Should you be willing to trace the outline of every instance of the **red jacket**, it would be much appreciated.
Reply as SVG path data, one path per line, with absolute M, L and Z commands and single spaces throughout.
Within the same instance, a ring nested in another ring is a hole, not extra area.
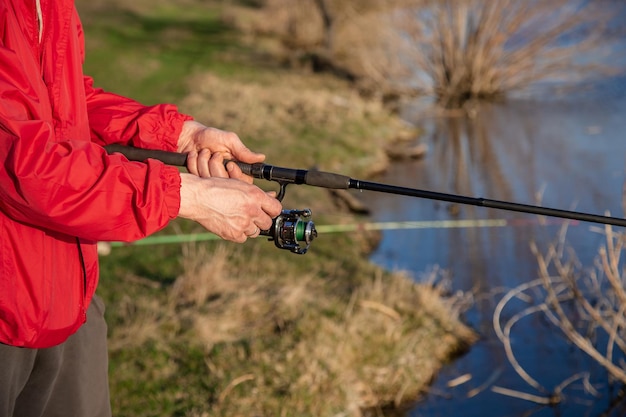
M 83 75 L 82 66 L 84 51 L 82 26 L 72 0 L 40 0 L 44 26 L 40 42 L 36 0 L 1 0 L 0 10 L 0 343 L 35 348 L 48 347 L 61 343 L 84 322 L 86 310 L 97 285 L 98 271 L 96 244 L 98 240 L 133 241 L 159 230 L 178 214 L 180 199 L 180 177 L 177 169 L 152 160 L 147 163 L 131 163 L 119 154 L 109 157 L 101 146 L 111 143 L 131 144 L 139 147 L 174 150 L 184 121 L 190 119 L 168 105 L 146 107 L 134 101 L 93 88 L 91 79 Z

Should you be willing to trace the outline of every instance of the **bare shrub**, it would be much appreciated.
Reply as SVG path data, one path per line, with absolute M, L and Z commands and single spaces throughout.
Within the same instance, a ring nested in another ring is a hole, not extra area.
M 562 401 L 564 389 L 573 382 L 581 380 L 589 394 L 598 395 L 589 382 L 587 373 L 572 375 L 553 388 L 547 388 L 531 376 L 517 360 L 513 349 L 512 334 L 515 324 L 531 315 L 542 314 L 574 345 L 606 369 L 611 380 L 626 384 L 626 365 L 618 358 L 626 352 L 626 321 L 623 316 L 626 311 L 626 273 L 621 258 L 626 242 L 626 235 L 614 232 L 610 226 L 605 226 L 604 233 L 606 237 L 605 245 L 601 247 L 593 268 L 583 268 L 574 255 L 566 250 L 564 229 L 558 242 L 550 246 L 545 253 L 541 253 L 535 243 L 531 244 L 531 248 L 537 259 L 539 268 L 539 276 L 536 280 L 523 284 L 512 290 L 500 301 L 494 313 L 494 327 L 505 348 L 508 359 L 516 371 L 528 385 L 538 391 L 540 395 L 516 391 L 501 387 L 492 387 L 495 392 L 543 404 L 554 404 Z M 503 311 L 512 300 L 521 300 L 528 306 L 519 310 L 507 320 L 503 320 Z
M 418 10 L 404 13 L 399 16 L 400 34 L 404 39 L 401 65 L 408 65 L 417 69 L 417 81 L 427 94 L 432 94 L 444 107 L 457 107 L 472 98 L 490 98 L 503 95 L 513 90 L 523 89 L 536 82 L 556 77 L 573 76 L 597 69 L 597 65 L 580 59 L 583 54 L 600 45 L 600 39 L 608 17 L 598 2 L 562 0 L 543 0 L 533 1 L 511 0 L 494 1 L 476 0 L 441 0 L 427 3 Z

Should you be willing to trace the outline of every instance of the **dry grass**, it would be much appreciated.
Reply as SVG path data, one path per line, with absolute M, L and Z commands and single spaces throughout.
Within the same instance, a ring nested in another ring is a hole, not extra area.
M 295 280 L 260 269 L 261 259 L 241 259 L 242 255 L 223 245 L 209 252 L 204 246 L 185 246 L 183 260 L 184 272 L 169 289 L 166 303 L 133 304 L 125 324 L 114 329 L 112 350 L 128 350 L 156 343 L 169 353 L 166 366 L 145 370 L 153 379 L 168 378 L 180 371 L 176 353 L 166 346 L 175 344 L 174 339 L 185 340 L 190 347 L 199 346 L 204 355 L 205 371 L 216 385 L 215 394 L 205 394 L 210 400 L 186 410 L 188 416 L 266 416 L 287 415 L 310 416 L 333 415 L 362 416 L 399 408 L 415 402 L 445 360 L 467 346 L 473 340 L 474 334 L 461 324 L 453 311 L 453 299 L 445 300 L 437 288 L 423 284 L 401 274 L 384 274 L 379 271 L 368 277 L 346 297 L 328 290 L 328 283 L 316 275 L 316 270 Z M 143 379 L 135 370 L 134 378 Z
M 415 401 L 437 371 L 440 361 L 445 361 L 454 350 L 459 348 L 458 340 L 467 338 L 471 341 L 471 334 L 459 328 L 455 318 L 449 316 L 449 307 L 441 303 L 440 294 L 431 287 L 416 285 L 410 278 L 399 275 L 383 278 L 379 275 L 355 292 L 344 313 L 343 320 L 323 319 L 312 323 L 315 327 L 315 335 L 312 341 L 299 345 L 299 355 L 306 365 L 305 371 L 297 382 L 303 391 L 314 386 L 320 398 L 326 398 L 339 389 L 345 397 L 346 408 L 353 415 L 359 415 L 364 410 L 374 410 L 386 407 L 396 409 Z M 321 408 L 318 415 L 328 415 Z

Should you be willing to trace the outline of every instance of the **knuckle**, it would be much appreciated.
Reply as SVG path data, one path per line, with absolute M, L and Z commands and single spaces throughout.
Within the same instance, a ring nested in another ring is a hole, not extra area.
M 224 131 L 224 135 L 225 139 L 230 140 L 232 140 L 239 139 L 238 135 L 235 133 L 231 131 Z

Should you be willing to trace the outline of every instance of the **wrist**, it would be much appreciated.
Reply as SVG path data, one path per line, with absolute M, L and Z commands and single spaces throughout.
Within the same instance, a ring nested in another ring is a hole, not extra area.
M 194 150 L 195 136 L 206 127 L 202 124 L 193 120 L 188 120 L 183 123 L 182 129 L 177 142 L 177 152 L 188 152 Z
M 180 173 L 180 180 L 181 184 L 180 189 L 180 206 L 178 216 L 189 219 L 193 219 L 195 210 L 194 211 L 195 191 L 194 182 L 199 178 L 190 174 L 184 173 Z

